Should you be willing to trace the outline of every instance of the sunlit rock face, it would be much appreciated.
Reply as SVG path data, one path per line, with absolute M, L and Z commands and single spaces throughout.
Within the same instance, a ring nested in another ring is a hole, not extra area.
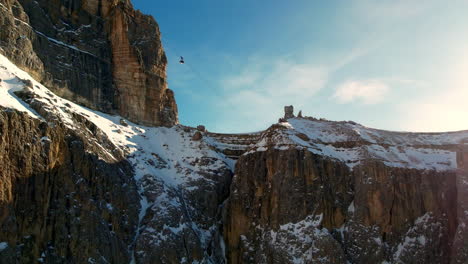
M 52 1 L 42 0 L 38 1 L 22 0 L 17 1 L 1 0 L 0 37 L 0 46 L 6 56 L 54 91 L 58 95 L 91 108 L 110 113 L 118 114 L 139 124 L 155 126 L 171 126 L 178 123 L 177 110 L 173 92 L 167 88 L 166 75 L 167 60 L 161 43 L 159 28 L 153 18 L 133 9 L 130 1 Z

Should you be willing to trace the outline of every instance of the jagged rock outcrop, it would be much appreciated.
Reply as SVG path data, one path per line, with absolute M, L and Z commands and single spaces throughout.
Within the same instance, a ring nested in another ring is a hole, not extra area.
M 32 74 L 34 78 L 51 88 L 57 95 L 94 109 L 110 113 L 118 114 L 130 120 L 144 125 L 171 126 L 178 123 L 177 110 L 173 92 L 167 88 L 166 75 L 167 60 L 161 44 L 159 28 L 153 18 L 133 9 L 130 1 L 107 0 L 92 1 L 0 0 L 0 42 L 1 52 L 14 62 L 18 66 Z
M 290 106 L 285 106 L 284 109 L 284 119 L 286 120 L 290 118 L 294 118 L 294 108 L 291 104 Z

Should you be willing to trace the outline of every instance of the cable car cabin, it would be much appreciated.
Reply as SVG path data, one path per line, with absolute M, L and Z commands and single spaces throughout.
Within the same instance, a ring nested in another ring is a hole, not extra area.
M 181 55 L 179 62 L 180 64 L 184 64 L 185 62 L 184 63 L 184 59 Z

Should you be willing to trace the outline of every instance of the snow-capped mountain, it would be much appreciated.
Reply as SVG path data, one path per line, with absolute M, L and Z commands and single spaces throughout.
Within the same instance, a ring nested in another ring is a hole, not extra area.
M 463 225 L 466 215 L 458 215 L 457 207 L 464 207 L 463 199 L 468 181 L 465 173 L 468 132 L 430 133 L 407 133 L 376 130 L 351 122 L 337 122 L 307 118 L 292 118 L 274 125 L 265 131 L 252 134 L 229 135 L 206 132 L 180 125 L 172 127 L 147 127 L 135 124 L 119 116 L 113 116 L 89 109 L 57 96 L 13 64 L 5 56 L 0 56 L 0 103 L 4 112 L 19 111 L 24 119 L 30 119 L 53 130 L 58 126 L 67 131 L 74 131 L 85 144 L 85 149 L 107 163 L 128 162 L 132 169 L 126 172 L 128 178 L 119 193 L 132 193 L 134 204 L 117 204 L 112 199 L 93 199 L 101 210 L 128 214 L 124 207 L 134 208 L 133 220 L 127 222 L 131 237 L 119 243 L 126 244 L 127 258 L 137 263 L 151 263 L 155 258 L 161 262 L 208 262 L 307 263 L 311 262 L 334 263 L 349 261 L 360 263 L 371 259 L 393 263 L 406 262 L 416 256 L 445 258 L 450 251 L 444 251 L 442 244 L 450 248 L 456 241 L 449 239 L 457 235 L 464 236 Z M 33 136 L 31 143 L 45 148 L 60 140 L 47 133 Z M 41 251 L 39 259 L 48 262 L 55 253 L 52 249 Z M 87 255 L 85 259 L 105 259 L 109 261 L 113 258 L 100 253 Z M 90 180 L 75 174 L 74 186 Z M 16 247 L 5 240 L 5 251 Z M 127 181 L 136 185 L 128 190 Z M 458 226 L 450 226 L 450 221 L 457 222 Z M 5 153 L 8 141 L 3 139 Z M 3 122 L 13 119 L 7 116 Z M 78 202 L 75 206 L 84 206 Z
M 0 263 L 466 263 L 468 259 L 468 131 L 437 133 L 392 132 L 370 128 L 351 122 L 338 122 L 308 117 L 294 117 L 289 106 L 285 118 L 263 131 L 245 134 L 220 134 L 178 124 L 177 109 L 171 90 L 167 89 L 165 68 L 166 62 L 156 21 L 133 9 L 129 1 L 52 1 L 0 0 L 0 184 Z

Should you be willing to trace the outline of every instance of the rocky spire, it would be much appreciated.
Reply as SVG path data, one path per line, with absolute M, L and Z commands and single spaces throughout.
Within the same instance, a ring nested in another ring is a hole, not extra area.
M 290 106 L 285 106 L 284 109 L 285 114 L 284 115 L 284 119 L 294 118 L 295 117 L 294 114 L 294 108 L 291 104 Z

